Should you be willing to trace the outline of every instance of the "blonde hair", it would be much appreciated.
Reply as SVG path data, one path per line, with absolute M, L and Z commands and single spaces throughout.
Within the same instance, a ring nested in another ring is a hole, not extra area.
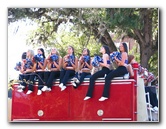
M 30 55 L 26 57 L 32 59 L 33 58 L 35 54 L 34 55 L 34 50 L 30 49 L 29 48 L 27 52 L 31 53 L 30 54 Z
M 51 48 L 51 56 L 52 54 L 52 49 L 55 49 L 56 50 L 56 54 L 59 56 L 60 56 L 59 51 L 55 48 Z

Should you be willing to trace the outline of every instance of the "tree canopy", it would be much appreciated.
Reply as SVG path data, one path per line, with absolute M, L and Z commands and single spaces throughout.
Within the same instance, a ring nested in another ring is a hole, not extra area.
M 140 47 L 140 62 L 142 66 L 146 68 L 153 67 L 152 64 L 153 60 L 151 59 L 158 51 L 158 8 L 8 8 L 8 23 L 15 22 L 19 20 L 23 20 L 30 19 L 38 24 L 38 29 L 30 33 L 28 40 L 27 38 L 27 43 L 36 45 L 41 44 L 47 48 L 48 47 L 55 45 L 60 48 L 60 49 L 64 54 L 64 49 L 68 44 L 72 43 L 76 48 L 76 49 L 80 50 L 84 47 L 89 47 L 92 51 L 92 53 L 96 53 L 99 46 L 104 45 L 108 45 L 111 51 L 116 51 L 117 49 L 115 43 L 110 34 L 110 32 L 114 33 L 118 37 L 126 35 L 130 37 L 134 38 Z M 78 55 L 80 54 L 78 51 Z M 158 63 L 158 57 L 157 60 Z

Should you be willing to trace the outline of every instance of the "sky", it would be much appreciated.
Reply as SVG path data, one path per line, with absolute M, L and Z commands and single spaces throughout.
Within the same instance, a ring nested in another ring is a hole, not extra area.
M 12 23 L 8 25 L 8 79 L 9 81 L 13 79 L 18 79 L 18 77 L 19 71 L 16 71 L 14 68 L 17 62 L 21 61 L 21 57 L 22 53 L 27 51 L 29 49 L 33 49 L 36 55 L 37 50 L 36 52 L 37 46 L 34 50 L 33 46 L 26 45 L 26 40 L 28 37 L 28 33 L 29 35 L 30 31 L 35 30 L 37 28 L 37 24 L 33 23 L 32 25 L 32 21 L 28 19 L 25 20 L 27 21 L 20 21 Z M 63 29 L 65 28 L 67 32 L 68 30 L 69 32 L 69 27 L 68 27 L 61 25 L 62 30 Z M 68 25 L 71 26 L 70 22 Z
M 26 44 L 26 40 L 28 37 L 27 35 L 30 30 L 34 30 L 37 26 L 36 24 L 30 24 L 30 20 L 26 20 L 26 23 L 25 21 L 21 21 L 13 23 L 11 23 L 8 27 L 8 77 L 11 79 L 17 79 L 19 72 L 15 70 L 14 69 L 15 66 L 17 62 L 21 61 L 21 57 L 22 53 L 27 51 L 28 49 L 32 49 L 32 47 L 27 45 Z
M 11 59 L 13 63 L 11 63 L 12 67 L 15 62 L 16 61 L 12 59 L 12 56 L 17 57 L 18 61 L 19 60 L 22 49 L 25 46 L 20 45 L 20 40 L 16 39 L 20 36 L 17 36 L 9 39 L 8 31 L 7 16 L 7 8 L 10 7 L 159 7 L 160 9 L 160 21 L 160 28 L 161 26 L 160 34 L 161 42 L 164 44 L 160 45 L 160 54 L 161 54 L 160 58 L 164 57 L 161 55 L 166 55 L 164 48 L 165 48 L 165 38 L 163 38 L 164 32 L 166 30 L 164 22 L 165 21 L 165 17 L 166 9 L 164 6 L 164 0 L 142 1 L 144 0 L 135 1 L 129 0 L 121 1 L 123 0 L 110 1 L 96 0 L 98 1 L 90 0 L 86 0 L 82 1 L 76 0 L 59 0 L 61 1 L 56 0 L 38 1 L 30 0 L 26 1 L 16 0 L 1 0 L 0 2 L 2 2 L 0 5 L 1 11 L 0 15 L 1 19 L 0 21 L 1 35 L 1 41 L 0 45 L 1 51 L 0 50 L 1 57 L 1 61 L 0 65 L 1 71 L 1 95 L 0 93 L 1 100 L 1 104 L 0 117 L 1 123 L 0 127 L 3 126 L 3 128 L 22 129 L 22 128 L 27 129 L 31 128 L 29 127 L 35 128 L 46 129 L 44 128 L 54 129 L 57 127 L 62 128 L 66 127 L 69 129 L 78 129 L 78 127 L 81 129 L 90 128 L 95 127 L 96 129 L 103 128 L 103 127 L 106 129 L 110 128 L 117 129 L 128 129 L 134 127 L 134 129 L 138 129 L 142 128 L 151 129 L 162 128 L 165 126 L 166 122 L 164 122 L 165 111 L 163 110 L 165 106 L 165 102 L 164 98 L 166 98 L 165 94 L 163 94 L 163 91 L 165 91 L 164 79 L 161 79 L 160 88 L 162 89 L 160 93 L 161 93 L 160 106 L 160 115 L 161 115 L 160 119 L 160 123 L 152 123 L 148 124 L 138 123 L 139 124 L 131 123 L 125 123 L 127 124 L 119 123 L 113 123 L 109 124 L 111 123 L 99 124 L 95 123 L 87 124 L 89 123 L 82 124 L 78 123 L 72 124 L 65 123 L 65 124 L 54 123 L 50 124 L 49 123 L 39 124 L 41 123 L 35 124 L 36 123 L 30 124 L 25 124 L 27 123 L 19 124 L 9 124 L 7 121 L 7 82 L 8 74 L 11 69 L 14 69 L 8 67 L 9 63 L 8 60 Z M 165 67 L 163 67 L 165 62 L 165 60 L 161 60 L 160 70 L 162 69 L 160 78 L 164 77 L 166 76 L 162 73 L 165 73 Z M 17 44 L 12 44 L 14 43 L 19 43 Z

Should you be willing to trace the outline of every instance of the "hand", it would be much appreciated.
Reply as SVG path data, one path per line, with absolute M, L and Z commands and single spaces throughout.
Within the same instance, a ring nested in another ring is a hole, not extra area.
M 80 56 L 79 60 L 82 60 L 82 56 Z
M 69 57 L 69 55 L 66 55 L 65 54 L 64 59 L 68 59 Z
M 47 64 L 48 63 L 52 62 L 50 60 L 46 60 Z
M 46 60 L 50 60 L 50 56 L 52 55 L 49 55 Z
M 21 68 L 20 66 L 16 66 L 16 67 L 19 71 Z
M 86 62 L 83 63 L 87 65 L 86 66 L 90 65 Z M 99 61 L 99 63 L 100 63 L 100 62 Z
M 83 67 L 85 63 L 83 62 L 81 65 L 81 67 Z
M 71 66 L 73 63 L 71 60 L 70 62 Z
M 64 65 L 67 65 L 68 63 L 69 62 L 65 62 Z
M 81 64 L 85 62 L 81 59 L 79 59 L 79 60 Z
M 27 61 L 23 61 L 21 65 L 24 66 L 26 62 Z
M 101 63 L 103 62 L 98 62 L 99 66 L 101 66 Z

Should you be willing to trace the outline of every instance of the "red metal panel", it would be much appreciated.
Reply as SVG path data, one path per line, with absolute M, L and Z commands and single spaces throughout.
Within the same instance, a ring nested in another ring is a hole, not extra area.
M 64 90 L 66 91 L 61 92 L 59 87 L 53 87 L 53 88 L 51 92 L 43 92 L 42 95 L 37 96 L 37 88 L 35 85 L 34 90 L 34 92 L 29 95 L 25 95 L 26 91 L 22 93 L 16 91 L 16 88 L 14 88 L 12 98 L 12 120 L 23 119 L 38 119 L 43 121 L 62 120 L 66 120 L 69 116 L 69 89 Z M 43 116 L 39 116 L 38 113 L 39 109 L 43 111 Z
M 12 102 L 12 120 L 26 120 L 31 119 L 43 121 L 100 121 L 104 120 L 115 121 L 124 121 L 122 120 L 131 121 L 136 121 L 136 102 L 134 80 L 129 78 L 129 80 L 125 80 L 113 81 L 110 88 L 110 98 L 102 103 L 97 100 L 101 97 L 103 89 L 103 82 L 97 82 L 94 91 L 93 97 L 89 100 L 85 101 L 83 100 L 86 94 L 88 87 L 88 83 L 84 83 L 76 89 L 71 86 L 67 86 L 66 91 L 60 91 L 60 88 L 57 86 L 53 86 L 52 92 L 44 92 L 39 97 L 37 94 L 37 87 L 36 85 L 32 94 L 28 95 L 24 94 L 27 92 L 21 93 L 17 92 L 15 87 L 13 91 Z M 100 116 L 96 113 L 100 110 L 103 111 L 103 115 Z M 43 115 L 39 117 L 38 112 L 38 111 L 43 111 Z
M 133 116 L 134 109 L 133 100 L 135 101 L 133 97 L 133 86 L 134 82 L 128 82 L 131 84 L 125 84 L 122 82 L 115 82 L 117 83 L 113 83 L 110 88 L 110 95 L 109 99 L 108 99 L 103 102 L 98 101 L 99 98 L 101 97 L 103 89 L 103 85 L 99 85 L 95 86 L 94 92 L 93 94 L 93 98 L 90 99 L 86 101 L 83 100 L 86 94 L 88 86 L 79 86 L 77 90 L 73 89 L 72 88 L 71 95 L 71 99 L 70 103 L 71 107 L 71 117 L 72 115 L 75 120 L 95 121 L 100 121 L 106 118 L 112 118 L 110 119 L 115 120 L 114 118 L 121 120 L 122 120 L 122 117 L 125 120 L 136 120 Z M 97 115 L 98 110 L 102 110 L 103 111 L 103 115 L 102 116 L 98 116 L 98 113 Z

